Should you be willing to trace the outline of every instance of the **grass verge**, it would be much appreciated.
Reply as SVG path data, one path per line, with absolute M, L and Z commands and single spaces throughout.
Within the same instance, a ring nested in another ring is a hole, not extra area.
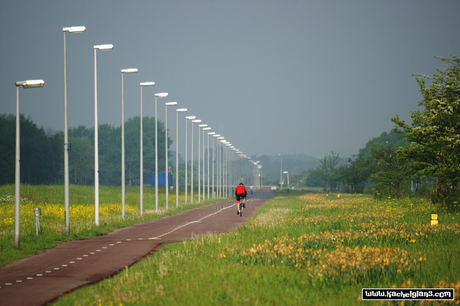
M 153 256 L 125 270 L 114 277 L 76 291 L 57 301 L 55 305 L 239 305 L 243 304 L 256 305 L 361 305 L 361 288 L 435 288 L 455 288 L 457 294 L 454 303 L 458 303 L 458 293 L 460 289 L 460 253 L 459 244 L 460 232 L 459 213 L 445 211 L 423 200 L 406 199 L 377 201 L 363 195 L 302 195 L 294 194 L 275 198 L 266 203 L 250 221 L 233 233 L 223 234 L 213 234 L 166 246 Z M 439 225 L 432 227 L 430 221 L 430 213 L 439 213 Z M 367 302 L 375 305 L 380 302 Z
M 121 186 L 100 186 L 100 226 L 95 226 L 95 213 L 94 186 L 70 186 L 70 235 L 66 235 L 65 228 L 64 186 L 41 186 L 21 185 L 20 249 L 15 248 L 14 236 L 15 232 L 15 185 L 5 185 L 0 187 L 0 268 L 20 259 L 41 253 L 65 241 L 85 239 L 104 234 L 116 229 L 139 223 L 147 222 L 168 215 L 175 214 L 181 211 L 213 203 L 213 200 L 198 203 L 197 191 L 194 195 L 194 204 L 190 204 L 190 194 L 189 198 L 189 204 L 184 206 L 185 196 L 182 191 L 179 195 L 179 208 L 176 208 L 175 190 L 169 193 L 169 209 L 166 211 L 166 197 L 164 187 L 159 189 L 159 208 L 157 212 L 155 201 L 155 187 L 145 186 L 143 199 L 144 207 L 144 215 L 140 217 L 140 199 L 139 186 L 126 186 L 126 208 L 125 221 L 121 216 Z M 37 238 L 36 233 L 36 224 L 34 210 L 38 206 L 43 211 L 40 220 L 40 232 Z

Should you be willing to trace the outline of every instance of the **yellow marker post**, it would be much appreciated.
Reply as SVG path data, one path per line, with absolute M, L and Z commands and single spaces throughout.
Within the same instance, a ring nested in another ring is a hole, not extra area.
M 438 224 L 438 215 L 436 214 L 431 214 L 431 226 L 437 226 Z

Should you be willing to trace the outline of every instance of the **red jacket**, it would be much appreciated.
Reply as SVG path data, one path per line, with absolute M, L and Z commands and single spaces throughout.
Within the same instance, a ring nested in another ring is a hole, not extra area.
M 235 195 L 238 194 L 245 194 L 247 193 L 246 189 L 243 185 L 239 185 L 236 187 L 235 194 Z

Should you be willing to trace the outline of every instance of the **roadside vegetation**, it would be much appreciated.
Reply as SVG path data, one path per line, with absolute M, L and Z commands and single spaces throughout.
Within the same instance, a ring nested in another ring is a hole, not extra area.
M 95 211 L 94 186 L 71 186 L 70 195 L 70 235 L 65 234 L 64 186 L 43 186 L 21 185 L 21 217 L 20 248 L 16 250 L 14 241 L 15 227 L 15 185 L 5 185 L 0 187 L 0 267 L 4 266 L 23 258 L 38 254 L 65 241 L 85 239 L 104 234 L 116 229 L 139 223 L 146 222 L 167 215 L 175 214 L 181 211 L 212 203 L 216 201 L 198 202 L 197 192 L 194 193 L 194 204 L 190 204 L 190 192 L 189 196 L 189 204 L 184 207 L 185 197 L 184 191 L 179 193 L 179 209 L 176 208 L 175 197 L 175 191 L 169 193 L 169 210 L 164 209 L 166 205 L 165 188 L 159 188 L 159 211 L 155 207 L 155 187 L 145 186 L 143 199 L 144 207 L 144 216 L 140 217 L 140 201 L 139 186 L 126 186 L 126 208 L 125 221 L 121 217 L 121 186 L 100 186 L 100 226 L 95 226 Z M 39 237 L 36 236 L 35 208 L 41 208 L 40 229 Z
M 459 302 L 460 282 L 460 252 L 458 243 L 460 236 L 460 216 L 458 210 L 448 210 L 423 199 L 395 198 L 375 199 L 365 195 L 323 194 L 302 194 L 291 193 L 276 197 L 260 208 L 255 217 L 233 233 L 213 234 L 166 246 L 155 254 L 139 263 L 127 268 L 114 277 L 76 291 L 60 299 L 55 305 L 251 305 L 357 305 L 361 303 L 361 288 L 437 288 L 455 288 L 456 295 L 454 304 Z M 431 213 L 439 214 L 439 226 L 430 226 Z
M 326 192 L 339 190 L 349 192 L 373 194 L 375 198 L 383 199 L 389 196 L 400 198 L 416 195 L 421 195 L 429 199 L 434 203 L 441 203 L 447 207 L 454 208 L 456 203 L 460 198 L 460 157 L 458 153 L 460 148 L 460 56 L 456 55 L 449 58 L 437 57 L 444 69 L 436 69 L 436 74 L 429 76 L 421 74 L 414 75 L 419 86 L 421 97 L 417 110 L 411 112 L 411 119 L 408 123 L 397 115 L 391 119 L 395 126 L 389 134 L 385 132 L 369 141 L 364 148 L 359 149 L 359 153 L 348 159 L 348 163 L 340 165 L 341 158 L 337 152 L 331 152 L 331 156 L 325 156 L 318 167 L 309 171 L 305 181 L 308 186 L 322 186 Z

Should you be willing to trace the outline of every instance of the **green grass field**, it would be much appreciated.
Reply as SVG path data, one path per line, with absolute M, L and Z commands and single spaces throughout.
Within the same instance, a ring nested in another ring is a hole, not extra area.
M 460 288 L 460 217 L 458 211 L 445 211 L 423 200 L 406 199 L 377 201 L 369 197 L 360 195 L 333 195 L 309 194 L 301 195 L 292 193 L 276 197 L 265 204 L 252 219 L 234 233 L 222 234 L 213 234 L 166 246 L 154 255 L 110 278 L 91 286 L 80 289 L 60 299 L 55 305 L 297 305 L 361 305 L 361 288 L 435 288 L 455 288 L 457 305 Z M 439 214 L 439 226 L 430 226 L 431 213 Z M 365 302 L 372 304 L 380 305 L 380 302 Z M 405 304 L 399 301 L 390 304 Z
M 169 210 L 166 210 L 166 199 L 164 187 L 159 189 L 159 210 L 156 212 L 155 195 L 155 187 L 145 186 L 143 199 L 144 207 L 144 215 L 140 217 L 140 197 L 139 186 L 126 186 L 126 209 L 125 220 L 122 220 L 121 211 L 121 187 L 111 186 L 100 186 L 100 226 L 95 226 L 95 213 L 94 186 L 70 186 L 70 235 L 65 234 L 64 186 L 43 186 L 21 185 L 21 215 L 20 248 L 16 250 L 14 239 L 15 217 L 15 185 L 5 185 L 0 187 L 0 267 L 4 266 L 23 258 L 40 253 L 64 241 L 84 239 L 104 234 L 116 229 L 139 223 L 145 222 L 188 209 L 215 202 L 211 200 L 199 203 L 196 189 L 194 195 L 194 205 L 190 204 L 190 190 L 189 194 L 189 204 L 185 206 L 185 195 L 183 191 L 179 193 L 179 209 L 176 208 L 175 190 L 169 193 Z M 37 206 L 43 211 L 40 220 L 41 230 L 38 238 L 36 234 L 36 226 L 34 210 Z

